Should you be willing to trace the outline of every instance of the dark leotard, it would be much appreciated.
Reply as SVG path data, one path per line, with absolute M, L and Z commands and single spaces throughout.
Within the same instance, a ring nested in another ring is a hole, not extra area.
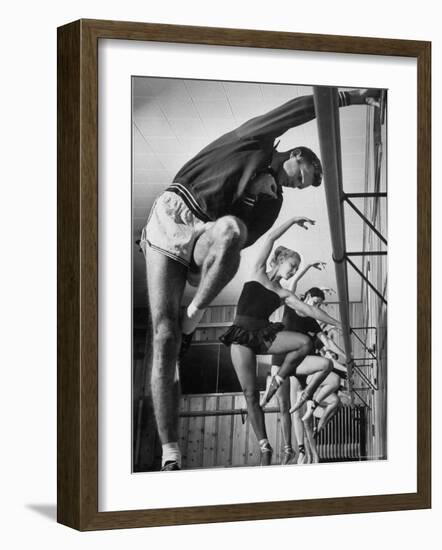
M 257 281 L 252 280 L 245 283 L 238 302 L 236 318 L 241 317 L 248 317 L 268 321 L 269 316 L 281 305 L 281 299 L 275 291 L 269 289 Z
M 237 313 L 232 325 L 219 339 L 226 345 L 239 344 L 248 347 L 258 354 L 266 353 L 274 340 L 277 333 L 284 329 L 283 323 L 273 323 L 269 321 L 269 317 L 281 304 L 281 299 L 277 293 L 267 288 L 257 281 L 247 281 L 244 286 L 238 302 Z
M 307 335 L 315 335 L 321 332 L 321 328 L 317 321 L 311 317 L 305 316 L 300 316 L 296 311 L 291 308 L 286 306 L 284 309 L 283 322 L 287 330 L 301 333 Z

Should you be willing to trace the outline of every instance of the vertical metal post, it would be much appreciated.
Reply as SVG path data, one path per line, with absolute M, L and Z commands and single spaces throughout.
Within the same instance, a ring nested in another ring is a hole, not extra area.
M 334 260 L 336 276 L 340 315 L 343 331 L 344 346 L 347 356 L 351 355 L 352 349 L 350 333 L 348 285 L 348 278 L 346 258 L 345 224 L 344 220 L 341 152 L 338 100 L 338 93 L 336 88 L 328 87 L 314 87 L 314 99 L 324 177 L 324 182 Z M 349 372 L 349 382 L 351 379 L 351 372 Z

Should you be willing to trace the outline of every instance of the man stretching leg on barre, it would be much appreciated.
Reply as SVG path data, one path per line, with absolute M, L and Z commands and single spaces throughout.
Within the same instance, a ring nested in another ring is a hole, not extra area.
M 206 308 L 233 277 L 238 269 L 241 249 L 251 245 L 272 226 L 278 216 L 283 201 L 282 188 L 287 187 L 301 190 L 322 184 L 322 166 L 317 156 L 307 147 L 299 147 L 283 152 L 276 151 L 275 139 L 289 129 L 303 124 L 315 118 L 313 96 L 304 96 L 293 99 L 265 114 L 252 119 L 214 141 L 183 166 L 165 192 L 157 198 L 141 236 L 141 244 L 146 260 L 148 296 L 152 325 L 153 362 L 151 384 L 155 416 L 162 447 L 162 470 L 177 470 L 181 469 L 181 455 L 178 443 L 179 382 L 175 373 L 179 351 L 190 344 L 191 337 Z M 373 103 L 378 95 L 377 90 L 352 90 L 339 93 L 339 106 Z M 181 320 L 180 307 L 186 280 L 198 288 Z

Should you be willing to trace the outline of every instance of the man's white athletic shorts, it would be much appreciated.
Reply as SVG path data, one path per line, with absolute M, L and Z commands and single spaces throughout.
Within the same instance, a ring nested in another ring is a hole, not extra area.
M 189 209 L 179 195 L 170 191 L 165 191 L 157 198 L 152 207 L 147 223 L 142 232 L 140 246 L 144 252 L 147 245 L 153 249 L 179 262 L 187 267 L 190 266 L 194 246 L 197 239 L 204 231 L 207 224 L 195 216 Z

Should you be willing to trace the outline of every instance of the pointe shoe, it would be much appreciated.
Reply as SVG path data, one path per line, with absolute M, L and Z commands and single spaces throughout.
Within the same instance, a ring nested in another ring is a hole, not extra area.
M 305 464 L 307 460 L 305 450 L 299 452 L 296 463 L 299 465 Z
M 281 462 L 282 465 L 286 465 L 291 464 L 294 458 L 295 458 L 295 453 L 292 447 L 283 450 L 283 452 Z
M 275 376 L 273 376 L 260 401 L 260 407 L 262 408 L 268 403 L 278 390 L 281 384 L 279 383 L 278 382 Z
M 290 415 L 291 414 L 301 408 L 310 398 L 306 391 L 303 391 L 295 404 L 289 411 Z
M 265 447 L 260 449 L 260 466 L 267 466 L 271 465 L 273 452 L 272 446 L 268 445 Z
M 302 417 L 302 421 L 304 422 L 308 420 L 308 419 L 312 417 L 314 409 L 314 404 L 312 400 L 308 400 L 306 405 L 306 409 L 307 409 L 305 413 Z

